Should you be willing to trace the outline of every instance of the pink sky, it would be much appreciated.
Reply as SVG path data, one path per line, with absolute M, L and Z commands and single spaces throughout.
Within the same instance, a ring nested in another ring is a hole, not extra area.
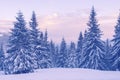
M 30 20 L 33 9 L 36 12 L 39 25 L 39 28 L 43 31 L 45 31 L 46 28 L 48 31 L 49 39 L 51 39 L 57 43 L 61 43 L 60 42 L 63 36 L 69 44 L 70 41 L 77 41 L 80 31 L 84 32 L 85 29 L 87 29 L 87 25 L 86 24 L 88 21 L 91 8 L 94 5 L 96 11 L 98 15 L 97 14 L 98 23 L 100 24 L 100 28 L 103 32 L 102 39 L 106 40 L 105 39 L 107 38 L 112 39 L 112 37 L 114 33 L 114 27 L 116 24 L 119 13 L 120 4 L 119 6 L 120 0 L 33 0 L 13 0 L 9 2 L 7 1 L 9 0 L 2 0 L 4 1 L 0 1 L 0 6 L 1 4 L 0 11 L 1 9 L 0 22 L 0 31 L 3 32 L 9 32 L 9 29 L 13 27 L 13 21 L 15 21 L 15 19 L 16 13 L 20 10 L 22 11 L 28 23 L 29 19 Z

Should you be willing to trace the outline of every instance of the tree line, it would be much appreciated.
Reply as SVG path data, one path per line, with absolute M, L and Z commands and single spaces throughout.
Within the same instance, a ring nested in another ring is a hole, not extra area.
M 6 51 L 4 53 L 3 47 L 1 44 L 0 51 L 0 70 L 5 72 L 5 74 L 18 74 L 25 73 L 34 72 L 35 69 L 55 68 L 84 68 L 89 69 L 104 70 L 111 71 L 109 70 L 116 71 L 120 71 L 120 15 L 119 15 L 116 26 L 115 27 L 115 34 L 113 39 L 111 40 L 107 39 L 106 41 L 101 40 L 102 31 L 99 28 L 98 20 L 96 18 L 96 12 L 94 9 L 94 7 L 93 6 L 90 15 L 89 20 L 87 24 L 88 28 L 88 30 L 85 30 L 84 34 L 81 33 L 83 32 L 80 32 L 77 44 L 77 47 L 74 42 L 71 42 L 69 47 L 68 47 L 64 38 L 62 40 L 60 45 L 55 45 L 55 43 L 51 40 L 52 41 L 48 41 L 48 35 L 47 30 L 43 33 L 42 31 L 38 29 L 38 23 L 37 21 L 35 12 L 33 12 L 32 17 L 29 23 L 29 28 L 25 25 L 27 24 L 24 18 L 24 15 L 20 11 L 17 15 L 15 23 L 14 21 L 14 26 L 11 30 L 8 42 L 8 47 Z M 113 43 L 111 46 L 111 42 Z

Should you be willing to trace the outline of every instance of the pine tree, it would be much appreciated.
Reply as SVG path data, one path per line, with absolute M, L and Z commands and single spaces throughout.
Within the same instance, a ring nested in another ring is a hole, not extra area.
M 87 34 L 87 39 L 85 43 L 84 44 L 83 57 L 85 58 L 83 58 L 80 66 L 84 68 L 97 69 L 98 69 L 102 70 L 106 68 L 106 66 L 103 60 L 105 52 L 105 48 L 104 43 L 100 38 L 101 36 L 101 32 L 99 28 L 99 25 L 96 19 L 96 13 L 94 9 L 94 7 L 93 7 L 90 15 L 90 19 L 87 25 L 89 26 L 89 28 Z
M 55 55 L 56 55 L 55 59 L 56 57 L 55 62 L 55 67 L 58 67 L 59 66 L 59 62 L 58 64 L 59 60 L 58 57 L 59 59 L 58 55 L 59 57 L 59 49 L 58 44 L 55 48 Z
M 52 40 L 50 43 L 50 54 L 52 65 L 52 67 L 56 67 L 56 56 L 55 49 L 55 45 Z
M 52 67 L 50 55 L 49 43 L 47 39 L 48 38 L 47 33 L 47 29 L 44 36 L 43 37 L 43 33 L 40 37 L 40 41 L 42 38 L 41 44 L 40 42 L 41 46 L 38 46 L 38 47 L 39 55 L 38 53 L 39 57 L 39 64 L 40 68 L 48 68 Z M 40 50 L 41 50 L 41 51 L 40 52 Z
M 58 55 L 58 59 L 57 63 L 58 67 L 63 68 L 65 68 L 67 65 L 67 58 L 66 60 L 67 56 L 67 50 L 66 43 L 63 37 L 60 47 L 60 50 Z
M 34 71 L 33 70 L 33 66 L 31 65 L 35 62 L 32 61 L 34 61 L 33 56 L 30 52 L 31 52 L 31 49 L 29 43 L 29 33 L 27 28 L 26 27 L 26 22 L 25 22 L 23 14 L 20 12 L 19 12 L 17 17 L 16 18 L 17 21 L 14 24 L 14 28 L 12 30 L 11 34 L 9 38 L 9 49 L 7 50 L 8 56 L 5 61 L 5 65 L 4 63 L 5 68 L 4 69 L 6 74 L 15 74 L 26 73 Z
M 36 55 L 38 68 L 42 68 L 41 64 L 42 62 L 42 60 L 44 56 L 43 52 L 44 54 L 43 48 L 44 50 L 43 43 L 43 33 L 42 32 L 40 33 L 39 31 L 37 38 L 36 47 L 35 45 L 34 51 Z
M 34 68 L 38 68 L 39 65 L 37 61 L 38 61 L 37 57 L 37 53 L 36 52 L 37 48 L 35 48 L 39 45 L 38 42 L 38 37 L 40 33 L 40 31 L 38 29 L 38 25 L 35 12 L 33 11 L 32 17 L 30 23 L 29 21 L 30 27 L 30 32 L 29 30 L 30 34 L 29 32 L 30 36 L 30 40 L 29 38 L 31 49 L 32 50 L 31 53 L 34 54 L 35 61 L 34 66 Z
M 36 16 L 35 12 L 33 12 L 31 20 L 29 24 L 30 24 L 30 41 L 33 49 L 35 49 L 35 48 L 37 44 L 37 40 L 39 32 L 37 28 L 38 24 L 37 23 Z
M 113 38 L 114 43 L 112 49 L 112 56 L 113 54 L 112 60 L 114 61 L 112 66 L 113 68 L 113 70 L 119 70 L 120 72 L 120 14 L 118 18 L 117 25 L 115 27 L 115 31 L 114 40 Z
M 77 45 L 77 51 L 76 49 L 77 57 L 76 55 L 77 59 L 77 64 L 79 65 L 77 65 L 80 69 L 81 57 L 82 53 L 83 41 L 83 36 L 81 31 L 80 33 Z
M 111 56 L 112 58 L 111 49 L 111 45 L 109 39 L 107 39 L 105 43 L 105 59 L 106 65 L 108 68 L 108 70 L 111 70 L 112 68 L 111 66 L 112 64 Z
M 73 42 L 71 42 L 70 47 L 68 53 L 68 62 L 67 67 L 70 68 L 76 68 L 77 66 L 77 57 L 76 53 L 75 49 L 76 51 L 75 47 L 75 43 Z
M 0 70 L 4 71 L 3 70 L 4 66 L 5 54 L 4 56 L 3 44 L 1 44 L 0 51 Z

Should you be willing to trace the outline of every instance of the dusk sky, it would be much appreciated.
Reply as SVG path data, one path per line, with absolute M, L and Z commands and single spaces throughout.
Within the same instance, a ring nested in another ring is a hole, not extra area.
M 0 3 L 0 31 L 3 32 L 8 33 L 10 28 L 14 27 L 13 26 L 13 22 L 15 21 L 15 15 L 16 17 L 19 10 L 24 13 L 24 16 L 26 21 L 29 22 L 32 14 L 32 11 L 35 11 L 37 16 L 37 22 L 38 20 L 40 30 L 45 31 L 46 28 L 48 30 L 49 40 L 51 39 L 57 43 L 61 43 L 60 42 L 63 36 L 65 39 L 68 43 L 71 41 L 72 41 L 76 42 L 78 38 L 80 31 L 84 32 L 84 30 L 88 28 L 86 24 L 88 22 L 90 13 L 92 6 L 94 6 L 97 13 L 97 18 L 99 25 L 100 23 L 100 28 L 103 32 L 102 39 L 104 40 L 108 38 L 111 39 L 114 33 L 114 27 L 116 24 L 118 16 L 120 12 L 119 10 L 120 8 L 120 0 L 1 0 Z

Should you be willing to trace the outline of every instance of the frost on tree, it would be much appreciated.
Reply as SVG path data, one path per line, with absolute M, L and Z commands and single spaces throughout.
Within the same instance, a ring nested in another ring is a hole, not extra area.
M 61 68 L 65 68 L 67 65 L 67 50 L 66 43 L 63 37 L 60 47 L 60 50 L 58 55 L 57 66 Z
M 81 68 L 80 67 L 80 65 L 82 57 L 82 53 L 83 41 L 83 37 L 82 32 L 80 32 L 79 39 L 78 40 L 76 54 L 77 52 L 76 58 L 77 56 L 77 67 Z
M 83 51 L 83 57 L 81 63 L 80 67 L 81 66 L 83 68 L 98 69 L 102 70 L 106 68 L 107 68 L 107 67 L 103 60 L 104 60 L 105 49 L 104 42 L 100 39 L 101 35 L 101 32 L 99 28 L 99 24 L 97 22 L 96 17 L 96 13 L 94 9 L 94 7 L 93 7 L 90 15 L 90 19 L 87 25 L 89 26 L 89 28 L 87 34 L 87 39 L 85 43 L 84 42 Z
M 116 27 L 115 25 L 115 31 L 114 40 L 113 38 L 114 43 L 112 49 L 112 56 L 113 54 L 112 60 L 114 61 L 112 66 L 113 66 L 114 71 L 115 70 L 119 70 L 120 72 L 120 14 L 118 20 Z
M 18 21 L 14 22 L 14 27 L 11 31 L 11 34 L 9 38 L 9 49 L 7 50 L 8 56 L 5 61 L 5 67 L 4 69 L 6 74 L 17 74 L 24 73 L 33 72 L 33 66 L 32 66 L 34 63 L 34 58 L 32 53 L 31 52 L 31 48 L 29 44 L 30 44 L 29 41 L 29 33 L 27 28 L 26 27 L 26 23 L 24 19 L 23 14 L 20 12 L 19 11 L 17 18 L 16 16 L 16 20 Z
M 66 56 L 68 56 L 67 65 L 68 68 L 76 68 L 77 66 L 77 57 L 76 53 L 75 49 L 76 51 L 75 47 L 75 43 L 73 42 L 71 42 L 70 47 L 68 51 L 68 55 Z

